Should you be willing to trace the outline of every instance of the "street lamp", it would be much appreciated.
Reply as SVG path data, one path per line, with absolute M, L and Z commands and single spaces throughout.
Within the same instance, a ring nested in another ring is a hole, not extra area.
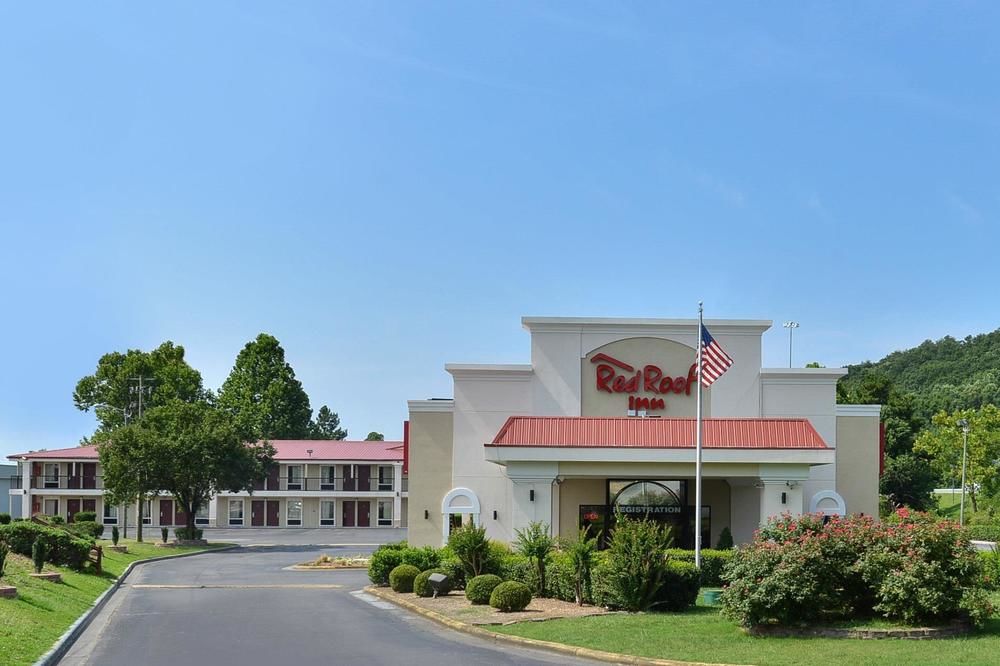
M 794 329 L 799 327 L 799 323 L 794 321 L 787 321 L 783 323 L 783 327 L 789 329 L 789 368 L 793 367 L 792 366 L 792 334 Z
M 962 429 L 963 435 L 962 470 L 961 488 L 962 492 L 960 503 L 960 526 L 964 525 L 964 510 L 966 486 L 967 443 L 969 428 L 969 424 L 967 419 L 959 419 L 956 424 Z

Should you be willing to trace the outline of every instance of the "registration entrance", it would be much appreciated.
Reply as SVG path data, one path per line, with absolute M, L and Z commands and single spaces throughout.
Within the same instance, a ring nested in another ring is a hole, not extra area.
M 694 542 L 695 510 L 687 501 L 688 480 L 651 479 L 639 480 L 607 479 L 606 484 L 606 500 L 603 505 L 583 504 L 579 506 L 579 527 L 587 529 L 590 536 L 597 537 L 602 547 L 606 546 L 610 532 L 617 520 L 624 518 L 653 521 L 671 530 L 674 547 L 691 548 Z M 711 535 L 711 508 L 705 505 L 702 509 L 702 543 L 709 543 Z

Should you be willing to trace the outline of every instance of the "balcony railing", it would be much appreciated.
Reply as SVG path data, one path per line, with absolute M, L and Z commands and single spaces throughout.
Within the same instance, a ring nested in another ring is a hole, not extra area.
M 393 478 L 363 477 L 338 477 L 270 477 L 264 481 L 254 483 L 254 491 L 289 491 L 312 492 L 390 492 L 394 490 L 394 482 Z M 402 479 L 402 491 L 408 491 L 408 479 Z
M 35 489 L 68 490 L 98 490 L 103 489 L 102 476 L 86 475 L 41 475 L 30 477 L 30 488 Z M 10 477 L 12 489 L 23 489 L 23 480 L 21 476 L 15 475 Z

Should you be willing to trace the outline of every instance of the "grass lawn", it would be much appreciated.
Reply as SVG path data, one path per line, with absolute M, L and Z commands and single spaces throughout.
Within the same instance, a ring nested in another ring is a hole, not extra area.
M 49 649 L 66 630 L 125 569 L 131 562 L 152 557 L 202 550 L 207 548 L 197 547 L 158 548 L 150 542 L 139 544 L 132 540 L 121 539 L 119 543 L 128 546 L 129 553 L 115 553 L 105 549 L 102 575 L 46 565 L 45 571 L 60 571 L 64 582 L 57 584 L 28 577 L 33 570 L 30 558 L 9 554 L 1 584 L 16 586 L 18 599 L 0 599 L 0 662 L 5 666 L 18 664 L 32 664 Z M 225 546 L 229 544 L 213 544 L 209 548 Z M 101 545 L 109 545 L 111 541 L 101 540 Z
M 720 617 L 717 608 L 700 606 L 683 613 L 622 614 L 521 623 L 493 628 L 496 632 L 596 649 L 648 657 L 715 663 L 824 666 L 906 664 L 906 666 L 952 664 L 996 665 L 1000 656 L 1000 616 L 995 615 L 981 631 L 962 638 L 934 640 L 873 640 L 806 638 L 758 638 L 747 636 L 733 623 Z M 993 602 L 1000 608 L 1000 594 L 993 594 Z

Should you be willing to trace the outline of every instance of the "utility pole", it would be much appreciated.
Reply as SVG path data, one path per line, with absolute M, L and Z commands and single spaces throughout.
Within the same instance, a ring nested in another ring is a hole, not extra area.
M 959 419 L 956 424 L 962 429 L 963 435 L 962 470 L 961 487 L 962 493 L 960 503 L 960 526 L 964 526 L 964 511 L 966 488 L 967 443 L 969 430 L 969 423 L 967 419 Z
M 787 328 L 789 332 L 789 368 L 792 368 L 792 338 L 793 330 L 799 327 L 799 323 L 794 321 L 787 321 L 783 323 L 783 327 Z
M 137 396 L 137 418 L 141 421 L 143 409 L 143 396 L 146 391 L 152 392 L 154 378 L 143 377 L 140 373 L 140 377 L 134 377 L 127 379 L 130 383 L 129 390 L 130 394 L 135 393 Z M 143 504 L 145 499 L 144 494 L 140 491 L 137 500 L 137 513 L 136 540 L 141 543 L 143 540 L 142 528 L 143 524 Z M 123 506 L 123 538 L 127 538 L 127 516 L 128 504 Z M 132 386 L 131 382 L 137 382 L 137 386 Z M 144 381 L 149 383 L 144 386 Z M 131 407 L 131 397 L 129 402 Z M 139 488 L 143 488 L 142 483 Z

